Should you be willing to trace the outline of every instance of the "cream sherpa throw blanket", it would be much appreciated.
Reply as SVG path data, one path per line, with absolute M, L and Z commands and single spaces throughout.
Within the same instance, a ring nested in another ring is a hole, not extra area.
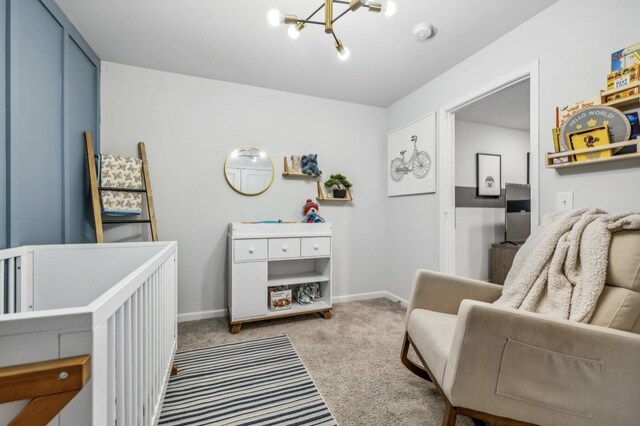
M 635 213 L 619 214 L 609 214 L 597 209 L 582 209 L 570 212 L 550 215 L 540 227 L 532 233 L 526 242 L 516 254 L 512 267 L 506 279 L 502 295 L 495 303 L 503 306 L 535 312 L 559 318 L 588 323 L 593 313 L 599 297 L 603 290 L 605 283 L 611 233 L 620 230 L 640 229 L 640 214 Z

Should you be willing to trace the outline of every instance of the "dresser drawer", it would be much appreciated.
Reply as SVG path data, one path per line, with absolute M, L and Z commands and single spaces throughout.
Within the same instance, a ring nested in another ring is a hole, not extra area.
M 300 238 L 278 238 L 276 239 L 269 239 L 269 259 L 280 259 L 293 258 L 300 257 Z
M 234 245 L 234 261 L 237 262 L 250 261 L 267 260 L 267 239 L 247 239 L 245 240 L 235 240 Z
M 329 256 L 331 253 L 331 241 L 330 237 L 310 237 L 306 238 L 301 238 L 301 257 L 308 257 Z

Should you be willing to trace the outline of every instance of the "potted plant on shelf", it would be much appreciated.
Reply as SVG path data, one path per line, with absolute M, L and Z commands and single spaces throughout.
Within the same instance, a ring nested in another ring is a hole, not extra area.
M 349 181 L 344 175 L 340 174 L 332 174 L 328 180 L 324 184 L 327 189 L 334 187 L 333 192 L 333 198 L 346 198 L 347 189 L 353 186 Z

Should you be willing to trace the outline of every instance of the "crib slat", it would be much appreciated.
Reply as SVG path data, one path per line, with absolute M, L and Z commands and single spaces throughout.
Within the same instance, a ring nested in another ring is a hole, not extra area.
M 125 424 L 125 370 L 124 366 L 125 362 L 124 315 L 124 308 L 120 307 L 116 313 L 116 396 L 116 414 L 117 424 Z
M 124 424 L 129 425 L 133 424 L 133 420 L 132 413 L 133 415 L 132 385 L 132 363 L 131 318 L 131 303 L 129 298 L 124 305 L 124 333 L 125 355 L 124 364 L 125 378 L 125 398 L 124 402 L 125 406 L 125 419 Z
M 164 329 L 165 331 L 164 322 L 164 288 L 162 285 L 162 270 L 158 268 L 158 277 L 159 301 L 158 306 L 160 306 L 160 319 L 159 323 L 161 328 L 160 333 L 160 363 L 159 368 L 160 380 L 161 382 L 164 378 L 162 367 L 166 366 L 165 365 L 164 344 Z
M 142 289 L 138 289 L 137 293 L 138 311 L 138 348 L 137 369 L 138 397 L 136 404 L 139 408 L 139 424 L 144 425 L 144 407 L 143 403 L 144 401 L 143 362 L 144 351 L 143 338 L 144 334 L 143 311 L 144 308 L 142 294 Z
M 107 363 L 107 425 L 114 426 L 116 423 L 116 377 L 117 373 L 116 360 L 116 316 L 112 315 L 108 321 Z
M 158 345 L 160 341 L 159 336 L 159 318 L 160 318 L 158 306 L 158 271 L 153 272 L 153 309 L 154 313 L 153 317 L 153 351 L 154 355 L 153 364 L 153 401 L 154 407 L 158 402 L 158 390 L 160 381 L 158 379 L 158 366 L 160 363 L 160 348 Z
M 141 314 L 142 309 L 140 292 L 139 290 L 134 293 L 135 298 L 136 326 L 136 350 L 135 369 L 136 391 L 136 396 L 134 404 L 137 407 L 136 424 L 142 425 L 143 411 L 142 402 L 142 386 L 141 377 L 142 367 L 141 363 L 142 357 L 142 347 Z
M 144 408 L 143 411 L 144 415 L 143 422 L 145 425 L 150 423 L 148 376 L 148 367 L 149 363 L 147 362 L 149 358 L 148 343 L 148 316 L 149 308 L 147 294 L 147 282 L 146 279 L 141 287 L 142 301 L 144 307 L 143 312 L 143 337 L 142 335 L 143 349 L 142 354 L 145 361 L 143 364 L 143 370 L 142 383 L 144 391 L 142 403 Z
M 15 291 L 16 287 L 15 276 L 15 258 L 9 258 L 8 261 L 8 290 L 7 295 L 8 301 L 7 313 L 16 313 L 15 306 Z
M 131 390 L 131 416 L 132 422 L 127 424 L 138 425 L 138 412 L 137 399 L 138 395 L 137 380 L 137 371 L 138 345 L 137 314 L 137 298 L 135 292 L 128 301 L 127 301 L 130 307 L 130 327 L 129 331 L 131 338 L 131 367 L 129 378 Z

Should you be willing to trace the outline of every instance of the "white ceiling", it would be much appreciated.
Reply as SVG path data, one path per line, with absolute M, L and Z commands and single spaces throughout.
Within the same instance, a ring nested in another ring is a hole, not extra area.
M 318 0 L 55 0 L 62 10 L 103 60 L 161 70 L 376 106 L 388 106 L 500 37 L 558 0 L 396 0 L 398 11 L 393 17 L 370 13 L 363 9 L 348 14 L 334 24 L 335 33 L 351 51 L 351 58 L 346 61 L 339 61 L 330 35 L 325 34 L 321 26 L 309 25 L 296 40 L 290 40 L 285 27 L 271 27 L 266 20 L 267 13 L 272 7 L 304 18 L 323 2 Z M 438 31 L 434 39 L 422 43 L 415 42 L 410 30 L 418 22 L 430 22 Z M 335 12 L 342 11 L 344 6 L 335 4 Z
M 473 103 L 456 113 L 456 119 L 471 122 L 526 131 L 530 130 L 530 84 L 528 79 L 522 82 L 504 89 Z

